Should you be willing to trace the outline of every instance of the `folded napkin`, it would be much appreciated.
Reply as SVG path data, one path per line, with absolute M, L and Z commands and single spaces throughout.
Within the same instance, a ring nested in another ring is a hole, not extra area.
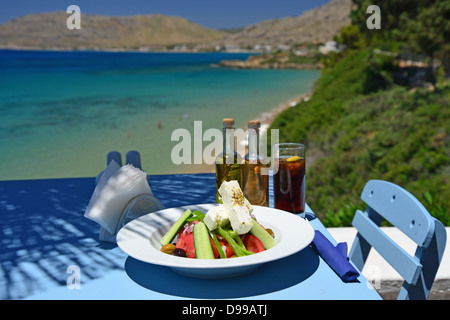
M 345 282 L 350 282 L 356 280 L 359 275 L 359 273 L 352 265 L 347 258 L 347 242 L 342 242 L 334 246 L 320 231 L 316 230 L 315 232 L 315 236 L 313 240 L 313 244 L 319 254 L 324 260 L 341 278 Z
M 115 242 L 115 236 L 124 223 L 140 215 L 164 208 L 160 202 L 153 195 L 147 180 L 147 174 L 130 164 L 122 167 L 118 165 L 115 161 L 111 161 L 103 173 L 94 191 L 84 215 L 87 218 L 101 224 L 99 238 L 103 241 Z M 139 207 L 139 211 L 135 209 Z

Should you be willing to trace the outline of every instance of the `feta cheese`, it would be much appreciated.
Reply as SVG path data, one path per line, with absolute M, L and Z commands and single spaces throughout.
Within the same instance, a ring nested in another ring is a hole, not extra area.
M 219 226 L 223 227 L 222 226 L 226 225 L 229 221 L 228 213 L 226 211 L 223 205 L 222 204 L 217 206 L 210 209 L 206 214 L 204 220 L 204 222 L 210 231 L 214 230 Z
M 253 225 L 252 220 L 250 213 L 253 211 L 253 207 L 244 196 L 242 191 L 236 179 L 231 181 L 224 181 L 220 187 L 218 191 L 222 198 L 223 205 L 228 215 L 229 220 L 234 231 L 235 231 L 239 234 L 243 234 L 247 233 L 251 229 Z

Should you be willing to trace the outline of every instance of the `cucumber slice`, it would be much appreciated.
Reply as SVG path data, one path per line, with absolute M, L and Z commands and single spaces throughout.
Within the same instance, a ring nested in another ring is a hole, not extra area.
M 277 244 L 277 242 L 255 219 L 253 219 L 253 226 L 250 230 L 249 232 L 260 240 L 264 246 L 265 250 L 272 248 Z
M 211 245 L 210 235 L 206 226 L 203 222 L 199 222 L 194 226 L 193 230 L 194 244 L 196 256 L 197 259 L 214 259 L 214 254 Z
M 175 237 L 180 228 L 184 225 L 186 221 L 192 214 L 192 213 L 189 209 L 184 212 L 184 213 L 172 226 L 166 234 L 161 238 L 160 242 L 163 246 L 170 243 Z

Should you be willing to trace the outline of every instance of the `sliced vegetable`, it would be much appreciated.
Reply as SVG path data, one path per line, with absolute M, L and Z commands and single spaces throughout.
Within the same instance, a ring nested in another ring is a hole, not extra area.
M 255 236 L 251 234 L 246 234 L 243 238 L 243 243 L 248 251 L 255 253 L 259 253 L 260 252 L 265 251 L 265 249 L 263 243 Z
M 239 235 L 234 235 L 233 238 L 243 250 L 246 250 L 246 248 Z
M 217 238 L 216 234 L 214 232 L 210 232 L 213 244 L 213 249 L 215 258 L 218 258 L 219 256 L 223 259 L 224 258 L 226 258 L 226 254 L 224 252 L 222 248 L 222 246 Z
M 192 213 L 194 214 L 202 221 L 204 220 L 205 216 L 205 214 L 199 211 L 196 210 Z
M 163 245 L 163 246 L 170 243 L 175 237 L 179 229 L 184 225 L 186 221 L 192 214 L 191 210 L 187 209 L 182 215 L 172 226 L 159 242 Z
M 260 240 L 266 250 L 272 248 L 277 244 L 277 242 L 255 219 L 253 219 L 253 226 L 250 230 L 249 232 Z
M 221 235 L 222 235 L 231 247 L 236 255 L 239 256 L 244 256 L 250 254 L 254 254 L 240 247 L 229 233 L 229 232 L 224 230 L 222 227 L 218 226 L 218 230 L 220 234 Z
M 199 259 L 214 259 L 214 255 L 213 250 L 211 244 L 211 240 L 209 232 L 206 226 L 203 222 L 198 222 L 194 227 L 193 233 L 196 256 Z
M 191 212 L 188 208 L 183 214 L 173 225 L 160 241 L 163 245 L 161 251 L 169 254 L 191 258 L 205 259 L 226 258 L 250 255 L 266 250 L 276 245 L 277 241 L 273 237 L 273 233 L 263 227 L 254 219 L 252 219 L 252 227 L 248 233 L 241 235 L 236 232 L 229 223 L 225 225 L 218 226 L 217 230 L 210 231 L 204 221 L 206 215 L 198 210 Z M 176 245 L 171 244 L 177 233 L 178 237 Z
M 222 237 L 224 237 L 228 244 L 230 245 L 237 256 L 243 256 L 245 255 L 242 251 L 241 249 L 228 233 L 228 232 L 223 229 L 222 227 L 218 226 L 217 230 Z
M 194 237 L 192 232 L 185 232 L 186 227 L 179 231 L 179 233 L 178 240 L 176 244 L 176 248 L 179 248 L 184 250 L 185 251 L 188 258 L 196 258 L 196 254 L 194 242 Z
M 219 242 L 217 238 L 215 233 L 210 231 L 211 239 L 211 244 L 215 258 L 222 257 L 220 258 L 225 258 L 227 257 L 225 253 L 222 248 L 223 244 Z M 200 219 L 203 223 L 205 218 L 205 216 L 207 215 L 197 210 L 193 212 L 199 220 Z
M 229 233 L 232 237 L 237 243 L 241 248 L 244 254 L 249 255 L 253 254 L 254 253 L 248 250 L 247 250 L 246 246 L 243 242 L 241 238 L 238 234 L 233 231 L 229 231 Z
M 224 241 L 225 251 L 226 257 L 229 258 L 233 256 L 237 256 L 236 255 L 233 250 L 231 246 L 224 240 L 223 243 Z
M 241 249 L 246 250 L 246 248 L 240 237 L 238 233 L 232 230 L 228 230 L 228 234 L 232 237 L 241 248 Z M 245 251 L 244 252 L 245 254 Z

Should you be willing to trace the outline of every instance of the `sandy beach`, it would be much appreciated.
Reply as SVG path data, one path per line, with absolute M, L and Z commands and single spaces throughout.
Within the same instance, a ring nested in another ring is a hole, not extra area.
M 300 102 L 309 100 L 311 94 L 312 93 L 309 92 L 305 93 L 290 99 L 267 112 L 262 113 L 259 118 L 263 127 L 270 127 L 270 126 L 276 117 L 278 115 L 285 110 L 295 106 Z

